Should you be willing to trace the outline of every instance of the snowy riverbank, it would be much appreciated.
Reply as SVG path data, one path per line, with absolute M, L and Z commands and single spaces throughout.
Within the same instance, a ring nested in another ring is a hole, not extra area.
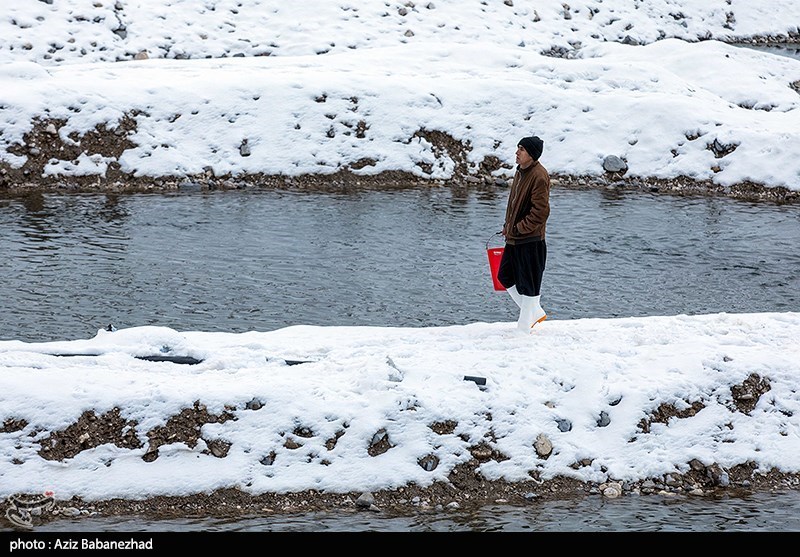
M 0 192 L 256 187 L 347 188 L 356 183 L 397 188 L 410 181 L 501 188 L 512 175 L 515 145 L 533 132 L 546 140 L 542 162 L 554 176 L 554 187 L 626 187 L 786 201 L 800 200 L 800 60 L 727 44 L 768 38 L 797 42 L 800 5 L 793 0 L 758 2 L 687 0 L 538 1 L 536 9 L 515 1 L 345 2 L 256 0 L 243 9 L 236 0 L 102 2 L 9 0 L 0 29 Z M 430 328 L 305 326 L 239 334 L 138 327 L 99 331 L 93 339 L 39 343 L 0 340 L 0 493 L 6 528 L 29 528 L 41 521 L 71 515 L 138 513 L 159 517 L 307 511 L 324 508 L 412 511 L 601 493 L 605 496 L 662 493 L 692 497 L 725 492 L 800 488 L 800 402 L 796 387 L 800 313 L 759 313 L 545 321 L 530 335 L 517 335 L 513 323 L 484 323 Z
M 235 512 L 208 505 L 227 500 L 252 513 L 260 505 L 273 511 L 305 505 L 356 507 L 361 495 L 383 507 L 456 506 L 595 492 L 611 496 L 662 491 L 703 496 L 718 490 L 799 488 L 800 403 L 794 386 L 800 360 L 797 343 L 800 314 L 778 313 L 545 321 L 530 335 L 519 334 L 512 323 L 479 323 L 463 326 L 423 328 L 294 326 L 270 332 L 228 333 L 180 332 L 160 326 L 101 331 L 93 339 L 37 343 L 0 341 L 0 405 L 2 409 L 0 495 L 13 507 L 11 496 L 51 493 L 62 508 L 124 509 L 173 507 L 174 512 Z
M 542 161 L 554 176 L 601 186 L 609 184 L 677 191 L 742 192 L 772 190 L 779 200 L 795 197 L 800 188 L 800 60 L 721 43 L 767 36 L 796 40 L 796 4 L 784 1 L 767 9 L 729 5 L 713 7 L 686 0 L 675 13 L 672 3 L 584 2 L 574 4 L 567 13 L 560 2 L 545 2 L 536 10 L 504 4 L 440 2 L 423 7 L 379 2 L 362 9 L 319 3 L 317 16 L 306 19 L 310 4 L 294 11 L 261 1 L 278 46 L 264 53 L 254 45 L 258 18 L 218 1 L 218 11 L 183 9 L 166 12 L 189 29 L 211 29 L 160 36 L 160 10 L 116 10 L 116 20 L 127 20 L 125 39 L 113 31 L 98 35 L 92 48 L 83 43 L 91 18 L 76 6 L 65 12 L 62 3 L 36 6 L 44 14 L 39 24 L 14 9 L 16 25 L 2 23 L 10 37 L 1 44 L 0 189 L 151 189 L 196 184 L 206 187 L 285 186 L 300 182 L 343 184 L 361 181 L 421 180 L 436 183 L 502 183 L 511 176 L 517 139 L 535 132 L 546 140 Z M 320 50 L 305 39 L 310 28 L 336 46 Z M 108 6 L 93 8 L 107 25 L 112 19 Z M 222 36 L 239 38 L 241 49 L 221 43 Z M 354 37 L 368 25 L 372 32 L 358 40 Z M 135 61 L 130 48 L 144 53 Z

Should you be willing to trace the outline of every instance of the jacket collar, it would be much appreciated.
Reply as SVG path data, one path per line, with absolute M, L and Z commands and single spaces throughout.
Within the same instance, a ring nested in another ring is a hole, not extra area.
M 531 165 L 524 169 L 519 165 L 517 165 L 517 170 L 522 173 L 525 173 L 540 164 L 538 160 L 535 160 Z

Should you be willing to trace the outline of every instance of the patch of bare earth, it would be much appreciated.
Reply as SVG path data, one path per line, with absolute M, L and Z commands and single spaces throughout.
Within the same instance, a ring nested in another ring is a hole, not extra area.
M 359 511 L 380 512 L 390 516 L 411 515 L 423 512 L 446 512 L 453 509 L 468 510 L 491 504 L 528 505 L 536 501 L 573 498 L 594 494 L 608 495 L 609 486 L 616 490 L 614 496 L 627 493 L 680 495 L 711 497 L 752 492 L 800 489 L 800 475 L 760 470 L 754 462 L 745 462 L 727 469 L 715 463 L 705 464 L 691 459 L 683 473 L 675 472 L 634 482 L 616 482 L 612 479 L 601 485 L 565 477 L 541 479 L 537 470 L 530 470 L 530 480 L 515 482 L 489 480 L 481 475 L 479 468 L 483 463 L 508 459 L 496 447 L 496 441 L 490 432 L 483 440 L 469 441 L 471 458 L 450 470 L 446 481 L 423 487 L 414 484 L 370 493 L 366 503 L 362 492 L 332 493 L 314 490 L 291 493 L 251 494 L 235 487 L 187 496 L 158 496 L 140 500 L 120 499 L 85 501 L 78 497 L 48 502 L 47 512 L 28 517 L 32 525 L 65 517 L 86 516 L 140 515 L 152 519 L 191 517 L 237 517 L 322 511 Z M 87 449 L 110 443 L 122 448 L 137 449 L 143 447 L 136 434 L 136 423 L 123 419 L 120 409 L 116 408 L 99 415 L 92 411 L 84 412 L 70 427 L 47 434 L 33 430 L 28 435 L 41 437 L 39 457 L 64 462 Z M 236 419 L 233 405 L 218 415 L 209 412 L 199 400 L 145 434 L 150 443 L 142 457 L 147 463 L 158 459 L 158 447 L 178 442 L 194 447 L 201 438 L 208 448 L 202 452 L 224 459 L 232 445 L 227 440 L 202 437 L 202 425 Z M 673 420 L 689 419 L 704 408 L 704 402 L 698 401 L 661 402 L 639 425 L 639 435 L 648 435 L 655 423 L 668 425 Z M 751 413 L 761 396 L 770 390 L 768 380 L 754 374 L 731 388 L 730 411 Z M 284 446 L 291 449 L 301 449 L 304 439 L 315 436 L 313 428 L 300 425 L 284 434 Z M 384 429 L 378 429 L 366 450 L 373 458 L 395 447 Z M 22 434 L 30 424 L 10 416 L 4 420 L 0 434 Z M 458 424 L 454 419 L 430 424 L 431 430 L 440 435 L 453 435 Z M 40 494 L 19 494 L 0 505 L 0 510 L 6 514 L 17 501 L 43 499 Z M 420 467 L 433 471 L 439 464 L 433 454 L 419 460 Z M 334 450 L 338 440 L 347 430 L 346 426 L 325 442 L 327 450 Z M 592 464 L 591 458 L 574 463 L 574 470 Z M 263 457 L 261 464 L 267 467 L 274 462 L 274 454 Z M 248 404 L 247 409 L 258 410 L 260 406 Z M 539 454 L 541 460 L 550 456 Z
M 311 190 L 316 191 L 343 191 L 365 189 L 395 189 L 421 186 L 506 187 L 514 168 L 495 155 L 490 155 L 476 163 L 468 160 L 471 145 L 439 130 L 418 129 L 407 141 L 426 141 L 430 146 L 435 162 L 419 162 L 420 175 L 402 171 L 388 171 L 370 174 L 369 170 L 377 161 L 365 158 L 343 166 L 332 173 L 295 175 L 237 174 L 217 174 L 209 167 L 200 174 L 175 176 L 139 176 L 122 171 L 117 161 L 124 151 L 135 146 L 130 139 L 137 126 L 135 113 L 126 115 L 117 124 L 99 125 L 93 130 L 82 135 L 73 132 L 63 139 L 59 130 L 66 124 L 63 120 L 36 120 L 22 142 L 9 147 L 10 153 L 26 157 L 26 161 L 19 169 L 0 161 L 0 194 L 13 195 L 50 192 L 93 192 L 108 193 L 170 191 L 185 188 L 198 188 L 202 190 L 224 190 L 254 188 Z M 576 189 L 589 188 L 614 192 L 639 191 L 684 196 L 724 196 L 751 201 L 782 203 L 800 202 L 800 193 L 784 187 L 768 187 L 758 183 L 746 182 L 729 187 L 723 187 L 709 180 L 703 181 L 683 176 L 672 179 L 662 179 L 630 176 L 623 172 L 606 172 L 598 175 L 586 176 L 554 173 L 551 177 L 554 188 Z M 100 157 L 108 163 L 104 174 L 80 176 L 44 172 L 53 161 L 76 165 L 81 154 Z M 445 163 L 453 165 L 452 177 L 445 180 L 433 177 L 436 167 Z M 725 156 L 736 146 L 721 146 L 729 149 L 716 150 L 721 158 Z M 354 133 L 362 133 L 368 128 L 364 123 Z

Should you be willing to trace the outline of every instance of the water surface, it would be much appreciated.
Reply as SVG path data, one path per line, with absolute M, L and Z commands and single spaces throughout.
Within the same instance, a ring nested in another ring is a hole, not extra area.
M 493 290 L 485 247 L 497 241 L 507 193 L 504 188 L 476 191 L 444 187 L 412 187 L 402 190 L 325 193 L 251 190 L 117 195 L 37 195 L 0 199 L 0 338 L 39 341 L 90 338 L 110 322 L 119 328 L 146 325 L 168 326 L 180 331 L 266 331 L 297 324 L 420 327 L 516 320 L 515 307 L 507 294 Z M 730 312 L 800 312 L 800 207 L 708 197 L 676 197 L 635 192 L 553 189 L 542 303 L 552 319 L 569 319 Z M 558 502 L 533 501 L 526 507 L 488 506 L 477 512 L 442 511 L 397 518 L 369 512 L 316 513 L 245 518 L 154 521 L 140 517 L 91 517 L 44 524 L 40 531 L 226 531 L 483 531 L 800 531 L 800 492 L 791 491 L 732 498 L 629 496 L 611 500 L 597 496 Z
M 507 190 L 469 191 L 457 188 L 427 187 L 381 192 L 324 193 L 268 191 L 187 192 L 166 194 L 95 195 L 38 195 L 0 200 L 0 339 L 39 341 L 90 338 L 109 323 L 118 328 L 157 324 L 181 331 L 266 331 L 298 324 L 322 325 L 427 327 L 516 320 L 515 307 L 507 294 L 493 290 L 485 246 L 498 242 Z M 553 189 L 548 230 L 548 259 L 541 300 L 551 319 L 800 310 L 800 208 L 727 199 Z

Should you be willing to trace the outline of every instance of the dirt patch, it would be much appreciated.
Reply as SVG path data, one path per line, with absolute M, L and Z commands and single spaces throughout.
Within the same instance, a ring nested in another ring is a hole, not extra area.
M 469 447 L 471 458 L 453 468 L 446 480 L 424 487 L 413 484 L 373 492 L 328 493 L 316 490 L 288 493 L 251 494 L 241 489 L 230 488 L 184 496 L 156 496 L 141 500 L 119 499 L 89 502 L 77 497 L 60 501 L 55 494 L 16 494 L 0 504 L 0 519 L 15 529 L 32 529 L 39 524 L 64 518 L 100 516 L 142 516 L 149 520 L 201 517 L 240 517 L 282 513 L 371 510 L 391 515 L 411 515 L 425 511 L 468 510 L 491 504 L 527 505 L 536 500 L 566 499 L 594 494 L 678 494 L 707 496 L 793 489 L 800 490 L 800 475 L 771 470 L 759 470 L 755 463 L 746 462 L 727 469 L 715 463 L 706 465 L 696 460 L 688 461 L 685 473 L 675 472 L 635 482 L 609 482 L 600 485 L 567 477 L 542 479 L 537 469 L 529 471 L 530 480 L 515 482 L 488 480 L 478 471 L 483 463 L 508 459 L 493 446 L 494 441 L 490 436 Z M 66 460 L 89 448 L 108 442 L 124 448 L 141 448 L 135 433 L 136 422 L 123 420 L 120 409 L 115 408 L 98 416 L 94 411 L 84 412 L 75 423 L 42 439 L 40 456 L 49 460 Z M 146 454 L 157 453 L 158 447 L 177 441 L 194 447 L 200 441 L 202 425 L 235 419 L 233 406 L 218 414 L 211 413 L 199 400 L 190 408 L 186 408 L 146 434 L 150 443 Z M 759 396 L 768 390 L 768 382 L 754 375 L 731 389 L 733 397 L 740 404 L 739 411 L 748 411 L 752 399 L 746 395 Z M 676 405 L 662 404 L 640 427 L 648 430 L 651 423 L 690 417 L 702 408 L 702 403 L 696 402 L 681 411 Z M 386 430 L 377 430 L 367 451 L 374 457 L 393 448 Z M 204 452 L 223 459 L 231 445 L 225 439 L 204 439 L 208 447 Z M 312 428 L 297 425 L 286 438 L 301 447 L 303 440 L 314 435 Z M 0 434 L 14 434 L 29 426 L 21 421 L 7 417 Z M 453 434 L 458 424 L 449 420 L 430 424 L 431 430 L 443 435 Z M 439 465 L 433 454 L 419 460 L 420 466 L 430 471 Z M 341 431 L 326 443 L 330 450 L 345 431 Z M 574 469 L 592 465 L 591 458 L 573 464 Z M 261 460 L 263 465 L 271 465 L 275 458 L 275 452 Z
M 690 417 L 695 415 L 706 406 L 701 401 L 695 401 L 683 410 L 678 410 L 674 404 L 663 403 L 646 419 L 642 419 L 639 424 L 639 428 L 642 433 L 650 433 L 652 423 L 657 423 L 668 424 L 672 418 L 680 419 Z
M 135 428 L 135 422 L 126 422 L 120 415 L 120 410 L 116 408 L 98 417 L 93 410 L 84 412 L 75 423 L 60 431 L 56 431 L 39 441 L 41 448 L 37 454 L 46 460 L 63 460 L 72 458 L 82 451 L 108 443 L 112 443 L 121 448 L 137 448 L 142 445 L 137 438 Z
M 0 427 L 0 433 L 10 433 L 23 430 L 28 424 L 27 420 L 21 419 L 8 418 L 4 420 L 2 427 Z
M 121 171 L 118 159 L 125 150 L 136 147 L 129 138 L 136 130 L 136 113 L 130 113 L 115 124 L 101 125 L 82 135 L 71 133 L 65 137 L 59 132 L 66 122 L 60 119 L 36 120 L 22 142 L 9 147 L 10 153 L 26 157 L 25 165 L 14 169 L 7 163 L 0 163 L 0 196 L 50 192 L 99 193 L 144 192 L 186 190 L 229 190 L 255 188 L 343 192 L 367 189 L 398 189 L 422 186 L 507 187 L 514 168 L 495 155 L 489 155 L 477 163 L 467 160 L 472 146 L 443 131 L 419 129 L 407 141 L 427 141 L 436 162 L 419 162 L 422 176 L 403 171 L 386 171 L 374 174 L 360 173 L 378 164 L 374 159 L 362 158 L 331 173 L 295 175 L 253 173 L 241 174 L 215 174 L 211 168 L 192 175 L 139 176 Z M 726 188 L 709 180 L 697 180 L 684 176 L 668 179 L 635 177 L 619 172 L 607 172 L 599 175 L 551 174 L 553 188 L 570 189 L 601 189 L 608 192 L 638 191 L 683 196 L 724 196 L 745 200 L 778 203 L 800 203 L 800 192 L 783 187 L 770 187 L 749 181 Z M 71 175 L 45 171 L 55 163 L 68 166 L 80 164 L 80 157 L 92 159 L 105 167 L 105 174 Z M 722 156 L 728 154 L 736 146 L 711 143 L 707 148 Z M 447 179 L 432 178 L 435 168 L 452 165 L 452 176 Z M 367 130 L 363 123 L 359 127 L 360 133 Z
M 67 122 L 61 119 L 37 119 L 33 122 L 32 129 L 24 135 L 22 143 L 9 146 L 8 151 L 14 155 L 26 157 L 25 165 L 15 169 L 6 163 L 0 163 L 0 192 L 4 189 L 14 189 L 16 184 L 27 185 L 26 189 L 33 189 L 38 182 L 43 188 L 58 187 L 65 179 L 56 174 L 47 174 L 47 169 L 57 163 L 63 163 L 69 165 L 79 165 L 81 156 L 94 157 L 101 164 L 106 164 L 105 176 L 89 175 L 70 178 L 76 185 L 93 183 L 102 188 L 102 183 L 126 180 L 128 175 L 120 171 L 120 166 L 117 161 L 124 151 L 137 146 L 127 138 L 136 131 L 136 114 L 126 114 L 115 126 L 109 127 L 105 124 L 100 124 L 90 131 L 82 135 L 73 132 L 63 137 L 60 131 Z
M 768 380 L 762 378 L 757 374 L 752 374 L 740 384 L 731 387 L 731 392 L 735 409 L 743 413 L 748 414 L 755 408 L 761 396 L 770 390 L 771 388 Z
M 192 176 L 136 177 L 113 180 L 85 176 L 54 180 L 48 183 L 8 181 L 0 177 L 0 196 L 15 196 L 58 192 L 65 193 L 133 193 L 200 190 L 204 191 L 256 189 L 295 190 L 344 193 L 377 189 L 382 190 L 404 189 L 420 187 L 460 187 L 480 189 L 505 189 L 511 184 L 508 179 L 496 177 L 489 172 L 478 172 L 464 176 L 454 176 L 447 180 L 422 178 L 405 171 L 387 171 L 372 175 L 355 173 L 355 166 L 328 174 L 309 174 L 296 176 L 255 174 L 214 176 L 211 172 Z M 669 179 L 605 176 L 591 176 L 551 174 L 552 189 L 586 189 L 601 190 L 608 195 L 620 195 L 630 192 L 670 195 L 680 197 L 726 197 L 745 201 L 781 204 L 800 204 L 800 192 L 783 187 L 770 187 L 750 182 L 724 187 L 709 181 L 700 181 L 684 177 Z
M 150 443 L 145 453 L 141 458 L 147 462 L 154 462 L 158 457 L 158 448 L 163 445 L 179 442 L 183 443 L 192 448 L 196 446 L 198 441 L 201 437 L 200 433 L 202 426 L 208 423 L 223 423 L 231 419 L 235 419 L 233 414 L 227 411 L 217 415 L 209 413 L 206 407 L 198 401 L 195 401 L 193 407 L 183 409 L 179 414 L 168 419 L 166 425 L 157 427 L 146 433 Z M 219 458 L 226 456 L 230 445 L 227 441 L 214 439 L 205 440 L 208 447 L 207 451 Z
M 534 472 L 529 481 L 513 482 L 488 480 L 475 470 L 479 461 L 472 460 L 458 466 L 449 474 L 447 482 L 438 482 L 425 488 L 412 484 L 393 489 L 367 493 L 356 492 L 330 493 L 314 490 L 291 493 L 268 493 L 253 495 L 239 489 L 229 488 L 186 496 L 158 496 L 140 500 L 114 499 L 99 501 L 85 501 L 78 497 L 59 501 L 34 495 L 16 496 L 0 505 L 0 511 L 7 513 L 14 510 L 14 502 L 24 498 L 30 501 L 40 500 L 48 506 L 44 511 L 27 517 L 29 530 L 45 523 L 67 518 L 106 516 L 140 516 L 147 520 L 158 520 L 182 518 L 237 518 L 281 514 L 344 511 L 362 511 L 379 512 L 386 516 L 412 516 L 424 512 L 471 511 L 487 505 L 500 504 L 523 506 L 539 501 L 564 500 L 600 494 L 607 495 L 606 484 L 585 483 L 564 476 L 541 481 Z M 755 492 L 800 490 L 800 476 L 784 474 L 776 471 L 760 472 L 754 463 L 744 463 L 728 470 L 718 465 L 705 466 L 697 461 L 692 461 L 690 470 L 684 474 L 675 473 L 634 483 L 615 482 L 619 489 L 614 496 L 627 494 L 717 497 L 725 495 L 740 496 Z M 6 522 L 16 529 L 27 528 Z M 366 498 L 369 504 L 361 502 Z

